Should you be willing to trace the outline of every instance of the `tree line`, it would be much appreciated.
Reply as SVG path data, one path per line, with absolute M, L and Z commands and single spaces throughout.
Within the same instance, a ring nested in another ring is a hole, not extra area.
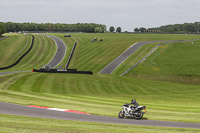
M 94 32 L 100 33 L 104 33 L 106 30 L 106 25 L 91 23 L 83 23 L 71 24 L 67 24 L 55 23 L 57 24 L 49 23 L 20 23 L 8 22 L 4 24 L 7 30 L 7 32 L 11 32 L 28 31 L 49 31 L 66 32 L 79 32 L 96 33 Z
M 0 36 L 4 33 L 8 32 L 6 30 L 6 29 L 5 25 L 2 23 L 0 23 Z
M 196 34 L 198 33 L 199 35 L 200 31 L 200 22 L 196 22 L 194 23 L 189 23 L 179 24 L 167 25 L 154 28 L 149 28 L 147 29 L 143 27 L 139 28 L 135 28 L 134 31 L 134 32 L 139 33 L 165 33 L 180 34 L 185 34 L 187 33 L 192 34 Z

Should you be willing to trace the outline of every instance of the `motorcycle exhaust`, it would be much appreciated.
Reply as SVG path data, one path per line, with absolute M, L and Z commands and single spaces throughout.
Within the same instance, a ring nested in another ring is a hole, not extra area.
M 146 111 L 146 106 L 143 106 L 143 109 L 145 113 Z

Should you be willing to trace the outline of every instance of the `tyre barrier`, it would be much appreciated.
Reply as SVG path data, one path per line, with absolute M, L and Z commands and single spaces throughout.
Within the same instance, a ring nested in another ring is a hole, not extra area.
M 18 64 L 24 57 L 25 56 L 29 53 L 33 46 L 34 42 L 34 37 L 35 36 L 31 35 L 32 36 L 32 40 L 30 48 L 19 58 L 16 62 L 8 66 L 0 68 L 0 70 L 8 69 Z
M 69 58 L 66 65 L 66 69 L 68 69 L 71 59 L 75 50 L 76 46 L 77 43 L 75 42 L 72 50 Z
M 37 69 L 39 70 L 35 69 L 32 69 L 32 72 L 36 72 L 47 73 L 66 73 L 81 74 L 88 74 L 92 75 L 94 73 L 90 71 L 77 71 L 77 69 L 69 69 L 65 70 L 57 69 L 48 69 L 50 70 L 42 69 Z

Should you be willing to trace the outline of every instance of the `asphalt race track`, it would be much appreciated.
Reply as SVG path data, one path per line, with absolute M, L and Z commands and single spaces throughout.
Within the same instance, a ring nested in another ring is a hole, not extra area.
M 139 42 L 134 44 L 119 56 L 104 68 L 98 73 L 105 74 L 110 74 L 122 63 L 132 54 L 138 49 L 144 45 L 146 44 L 155 43 L 164 42 L 162 41 L 150 41 L 146 42 Z
M 19 105 L 8 103 L 0 102 L 0 114 L 6 114 L 23 116 L 36 117 L 42 118 L 59 119 L 66 120 L 81 121 L 94 122 L 105 123 L 116 124 L 135 125 L 151 126 L 162 127 L 168 127 L 185 128 L 189 128 L 200 129 L 200 124 L 196 123 L 192 123 L 174 122 L 161 121 L 147 120 L 143 120 L 125 119 L 121 119 L 117 118 L 117 115 L 118 111 L 116 114 L 116 118 L 114 117 L 110 117 L 91 115 L 76 114 L 74 113 L 64 112 L 49 110 L 37 108 L 30 107 Z
M 59 38 L 51 35 L 46 35 L 51 38 L 55 41 L 55 42 L 57 46 L 57 51 L 54 57 L 47 65 L 48 66 L 50 66 L 52 68 L 58 65 L 63 59 L 65 55 L 66 51 L 66 47 L 63 41 Z

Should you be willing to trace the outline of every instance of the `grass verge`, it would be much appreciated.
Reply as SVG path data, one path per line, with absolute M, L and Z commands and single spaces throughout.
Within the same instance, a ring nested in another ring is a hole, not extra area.
M 167 132 L 174 133 L 180 133 L 184 132 L 191 133 L 195 133 L 200 132 L 200 130 L 198 129 L 190 129 L 176 128 L 156 127 L 138 126 L 111 124 L 100 123 L 90 122 L 71 121 L 63 120 L 47 119 L 41 118 L 37 118 L 21 116 L 8 115 L 4 115 L 0 114 L 0 128 L 1 132 L 5 133 L 9 132 L 22 133 L 31 133 L 35 132 L 40 133 L 47 133 L 51 132 L 58 133 L 65 133 L 63 132 L 70 133 L 118 133 L 125 132 L 129 133 L 135 132 L 156 133 L 161 133 L 159 132 L 165 133 L 169 133 Z

